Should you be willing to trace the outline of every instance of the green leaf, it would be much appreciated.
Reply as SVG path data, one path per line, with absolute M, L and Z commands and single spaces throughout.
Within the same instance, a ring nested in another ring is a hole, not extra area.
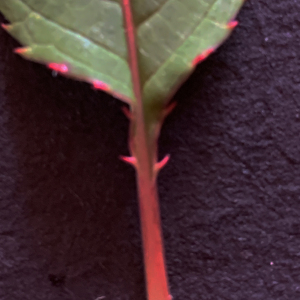
M 12 24 L 4 27 L 26 48 L 17 52 L 28 59 L 47 64 L 53 63 L 67 65 L 66 75 L 95 84 L 97 87 L 105 89 L 126 102 L 135 101 L 134 89 L 126 36 L 128 31 L 124 16 L 124 6 L 125 0 L 0 0 L 0 10 Z M 232 28 L 227 25 L 234 17 L 244 1 L 242 0 L 130 0 L 134 28 L 136 35 L 136 45 L 140 85 L 143 102 L 160 105 L 164 105 L 180 84 L 194 69 L 193 61 L 199 55 L 210 49 L 215 49 L 228 35 Z

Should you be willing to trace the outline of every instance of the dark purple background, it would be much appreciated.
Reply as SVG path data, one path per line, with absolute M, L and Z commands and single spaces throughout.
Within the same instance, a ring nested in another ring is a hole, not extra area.
M 175 300 L 300 300 L 300 20 L 300 0 L 248 0 L 238 17 L 240 24 L 226 43 L 199 67 L 175 97 L 179 104 L 163 128 L 160 144 L 160 154 L 171 153 L 171 160 L 159 177 L 161 206 L 168 268 L 172 293 Z M 127 154 L 127 121 L 120 109 L 122 104 L 106 94 L 92 90 L 89 85 L 60 77 L 55 78 L 45 67 L 24 60 L 11 52 L 18 44 L 2 30 L 0 32 L 0 300 L 94 300 L 104 295 L 106 300 L 144 300 L 145 296 L 139 223 L 133 169 L 117 159 L 119 154 Z

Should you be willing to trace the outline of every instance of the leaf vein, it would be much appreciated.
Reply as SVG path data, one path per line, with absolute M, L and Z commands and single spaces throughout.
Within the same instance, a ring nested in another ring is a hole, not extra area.
M 49 46 L 51 46 L 55 48 L 58 52 L 63 53 L 61 54 L 70 58 L 68 59 L 70 59 L 76 62 L 93 71 L 99 73 L 103 74 L 103 75 L 111 78 L 112 80 L 112 81 L 120 83 L 125 89 L 128 89 L 128 86 L 121 81 L 116 79 L 110 75 L 105 73 L 100 72 L 102 71 L 97 70 L 92 67 L 88 65 L 83 61 L 82 61 L 77 58 L 72 57 L 71 55 L 67 53 L 63 50 L 59 48 L 55 45 L 53 44 L 49 44 Z
M 167 0 L 164 2 L 159 6 L 149 15 L 143 20 L 138 23 L 136 27 L 137 30 L 145 23 L 148 21 L 163 9 L 163 7 L 171 0 Z
M 50 19 L 42 13 L 35 10 L 29 5 L 26 2 L 25 4 L 22 0 L 22 3 L 26 6 L 34 13 L 35 13 L 44 19 L 53 24 L 56 26 L 60 27 L 72 34 L 76 36 L 79 36 L 87 40 L 91 43 L 101 48 L 102 48 L 111 54 L 115 55 L 116 56 L 124 61 L 128 64 L 128 61 L 123 57 L 118 54 L 114 51 L 103 44 L 95 41 L 89 38 L 89 37 L 82 33 L 76 31 L 62 24 L 56 22 Z
M 176 51 L 185 43 L 188 38 L 188 37 L 192 36 L 195 31 L 202 25 L 203 21 L 204 21 L 214 5 L 218 0 L 214 0 L 206 12 L 195 27 L 196 28 L 192 29 L 190 33 L 188 34 L 186 39 L 182 41 L 183 42 L 179 44 L 175 51 L 172 52 L 174 53 L 163 62 L 161 64 L 145 81 L 143 86 L 147 86 L 146 85 L 156 74 L 166 63 L 168 61 L 174 56 L 176 55 Z

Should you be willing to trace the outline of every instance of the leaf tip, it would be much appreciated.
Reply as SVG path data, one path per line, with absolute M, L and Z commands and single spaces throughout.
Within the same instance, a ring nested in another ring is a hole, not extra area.
M 209 55 L 215 51 L 215 48 L 212 47 L 204 51 L 193 60 L 192 65 L 192 66 L 196 66 L 199 63 L 205 60 Z
M 111 88 L 105 83 L 99 80 L 93 80 L 92 82 L 93 88 L 102 90 L 106 92 L 111 91 Z
M 48 69 L 49 68 L 57 72 L 62 73 L 67 73 L 69 70 L 67 65 L 63 64 L 53 63 L 49 63 L 48 65 Z

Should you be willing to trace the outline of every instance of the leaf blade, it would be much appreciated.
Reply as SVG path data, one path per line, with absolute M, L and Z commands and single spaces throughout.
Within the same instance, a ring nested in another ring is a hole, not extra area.
M 217 1 L 211 0 L 209 4 L 209 11 L 202 11 L 194 21 L 200 23 L 191 30 L 190 26 L 184 30 L 190 31 L 190 33 L 185 40 L 183 41 L 161 65 L 144 83 L 144 97 L 145 101 L 155 101 L 155 99 L 168 99 L 168 94 L 185 78 L 193 71 L 194 67 L 192 62 L 195 57 L 210 48 L 215 48 L 228 36 L 231 31 L 231 29 L 227 27 L 227 23 L 233 18 L 241 6 L 243 1 L 237 0 L 228 0 L 226 5 L 222 5 L 230 12 L 225 15 L 223 13 L 223 23 L 218 24 L 208 21 L 211 14 L 214 19 L 220 8 L 220 2 L 224 3 L 226 1 Z M 169 7 L 164 4 L 165 15 L 169 14 L 170 7 Z M 186 1 L 183 3 L 199 3 L 202 1 Z M 147 35 L 147 33 L 142 31 L 137 33 L 141 36 Z M 156 48 L 160 45 L 158 43 L 153 51 L 160 52 Z M 139 45 L 140 52 L 143 52 L 143 46 Z M 163 13 L 162 8 L 158 12 Z M 146 55 L 151 56 L 151 52 Z M 147 28 L 152 27 L 149 24 Z M 164 82 L 163 87 L 162 86 L 161 82 Z M 194 10 L 196 5 L 190 7 L 193 7 Z
M 12 24 L 6 28 L 10 33 L 24 45 L 30 47 L 21 54 L 26 58 L 47 64 L 52 63 L 66 63 L 69 67 L 69 76 L 92 83 L 96 80 L 103 82 L 110 87 L 110 92 L 123 100 L 129 101 L 134 99 L 134 90 L 128 56 L 128 49 L 126 43 L 126 31 L 121 1 L 117 0 L 43 0 L 1 0 L 0 9 Z M 244 0 L 187 0 L 183 1 L 175 0 L 131 0 L 131 6 L 136 33 L 139 70 L 143 102 L 163 107 L 171 95 L 181 83 L 194 69 L 192 62 L 195 57 L 210 48 L 216 48 L 229 34 L 231 30 L 225 25 L 236 15 Z
M 130 72 L 126 58 L 127 54 L 127 50 L 125 46 L 124 32 L 122 32 L 123 54 L 114 52 L 91 38 L 91 34 L 79 32 L 67 26 L 57 19 L 62 19 L 67 12 L 67 6 L 63 6 L 63 11 L 60 18 L 49 18 L 50 11 L 58 10 L 61 5 L 61 1 L 55 0 L 51 2 L 51 7 L 37 7 L 40 2 L 28 0 L 19 1 L 13 0 L 3 0 L 0 5 L 1 11 L 5 5 L 14 8 L 17 12 L 22 10 L 22 15 L 16 17 L 17 13 L 8 13 L 8 18 L 15 21 L 9 26 L 8 31 L 24 45 L 30 47 L 28 52 L 23 52 L 22 55 L 26 58 L 47 64 L 52 62 L 59 63 L 63 63 L 69 65 L 69 76 L 90 82 L 97 80 L 104 82 L 110 86 L 112 91 L 116 91 L 120 94 L 122 98 L 133 98 L 130 77 Z M 118 30 L 123 31 L 122 14 L 122 10 L 116 2 L 98 1 L 99 5 L 106 5 L 110 2 L 110 10 L 114 11 L 114 19 L 117 24 L 119 18 Z M 73 20 L 77 17 L 81 11 L 75 9 Z M 93 29 L 98 30 L 96 24 Z M 31 2 L 37 3 L 35 7 Z M 25 37 L 30 35 L 30 39 Z M 80 27 L 81 25 L 72 25 Z M 105 12 L 109 9 L 106 7 Z

